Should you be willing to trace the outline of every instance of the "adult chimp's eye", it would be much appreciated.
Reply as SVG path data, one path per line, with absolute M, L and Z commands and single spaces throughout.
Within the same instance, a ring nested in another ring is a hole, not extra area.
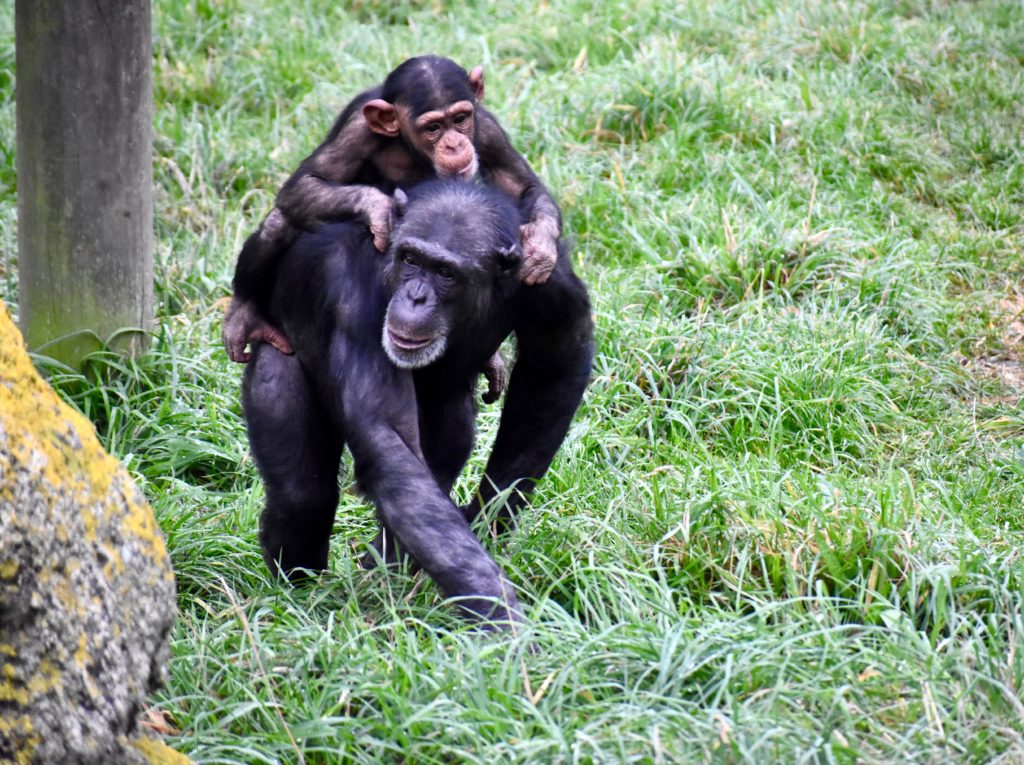
M 412 254 L 408 253 L 403 254 L 401 259 L 404 264 L 415 268 L 417 265 L 416 261 Z
M 442 266 L 437 269 L 437 273 L 439 277 L 446 280 L 450 280 L 454 278 L 454 273 L 450 267 Z

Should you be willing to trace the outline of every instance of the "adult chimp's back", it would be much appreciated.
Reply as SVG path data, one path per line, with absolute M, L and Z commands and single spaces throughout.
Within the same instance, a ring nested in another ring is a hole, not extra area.
M 475 618 L 518 619 L 518 607 L 510 586 L 447 495 L 472 449 L 475 417 L 473 394 L 478 371 L 507 335 L 516 333 L 518 350 L 497 437 L 478 496 L 467 512 L 470 517 L 491 497 L 515 484 L 518 490 L 505 507 L 511 513 L 548 468 L 582 396 L 592 359 L 592 329 L 586 292 L 564 252 L 551 278 L 543 285 L 525 287 L 515 278 L 520 263 L 517 209 L 506 197 L 492 190 L 455 182 L 436 182 L 413 190 L 407 205 L 402 205 L 386 259 L 376 253 L 365 227 L 354 223 L 333 224 L 301 236 L 283 257 L 270 304 L 264 308 L 289 336 L 297 354 L 291 358 L 264 344 L 244 375 L 243 400 L 252 450 L 266 485 L 267 505 L 260 520 L 264 557 L 272 570 L 324 569 L 338 493 L 337 474 L 341 451 L 346 442 L 353 455 L 358 483 L 377 506 L 384 530 Z

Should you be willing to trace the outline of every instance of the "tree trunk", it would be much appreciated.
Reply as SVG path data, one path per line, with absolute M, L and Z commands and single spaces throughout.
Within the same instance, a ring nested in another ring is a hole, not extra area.
M 150 0 L 16 0 L 16 93 L 20 320 L 29 348 L 77 367 L 84 356 L 106 344 L 133 353 L 145 347 L 153 316 L 152 103 L 152 49 Z

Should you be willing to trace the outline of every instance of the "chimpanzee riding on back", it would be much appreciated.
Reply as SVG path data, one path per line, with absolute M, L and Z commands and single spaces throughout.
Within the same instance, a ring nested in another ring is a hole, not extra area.
M 545 282 L 555 265 L 562 220 L 556 203 L 526 161 L 513 148 L 498 122 L 481 104 L 485 87 L 482 66 L 468 72 L 447 58 L 424 56 L 407 60 L 389 74 L 383 84 L 359 94 L 345 107 L 324 141 L 287 180 L 277 196 L 276 207 L 245 242 L 236 267 L 233 298 L 223 322 L 223 341 L 232 361 L 249 361 L 246 345 L 267 342 L 290 354 L 290 338 L 258 311 L 258 305 L 273 289 L 276 262 L 298 233 L 323 221 L 350 219 L 360 220 L 372 230 L 375 248 L 384 251 L 390 234 L 393 190 L 436 177 L 468 181 L 477 176 L 485 183 L 508 193 L 524 213 L 519 233 L 525 258 L 520 277 L 526 285 Z M 494 400 L 500 392 L 501 358 L 495 355 L 486 369 L 491 388 L 485 400 Z
M 301 232 L 281 256 L 273 291 L 257 307 L 286 332 L 296 352 L 288 356 L 269 344 L 259 344 L 244 374 L 243 403 L 252 452 L 266 486 L 266 506 L 261 517 L 260 537 L 267 566 L 290 576 L 325 569 L 337 502 L 341 450 L 349 446 L 359 487 L 376 505 L 383 532 L 373 544 L 386 561 L 408 553 L 471 618 L 507 625 L 522 618 L 512 586 L 472 532 L 468 524 L 491 499 L 511 489 L 500 516 L 507 520 L 523 504 L 561 445 L 588 381 L 594 349 L 587 291 L 563 250 L 545 283 L 526 287 L 519 278 L 523 257 L 519 233 L 520 213 L 512 198 L 486 187 L 454 181 L 437 181 L 412 189 L 408 202 L 396 192 L 396 223 L 385 260 L 373 256 L 372 235 L 361 222 L 327 224 L 314 232 Z M 514 332 L 518 350 L 494 446 L 473 501 L 461 511 L 448 495 L 472 448 L 475 428 L 474 383 L 481 364 Z

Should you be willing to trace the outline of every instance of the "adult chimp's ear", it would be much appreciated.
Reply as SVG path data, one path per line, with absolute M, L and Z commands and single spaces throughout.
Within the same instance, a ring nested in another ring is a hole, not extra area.
M 518 243 L 514 243 L 507 246 L 499 248 L 495 250 L 496 260 L 501 276 L 508 276 L 517 273 L 522 263 L 522 253 Z
M 395 246 L 397 229 L 402 219 L 406 214 L 409 200 L 405 192 L 401 188 L 396 188 L 391 198 L 391 205 L 389 219 L 391 234 L 387 251 L 389 254 L 395 252 Z
M 395 218 L 398 219 L 403 218 L 406 212 L 409 200 L 405 192 L 401 188 L 396 188 L 393 195 L 393 210 Z

